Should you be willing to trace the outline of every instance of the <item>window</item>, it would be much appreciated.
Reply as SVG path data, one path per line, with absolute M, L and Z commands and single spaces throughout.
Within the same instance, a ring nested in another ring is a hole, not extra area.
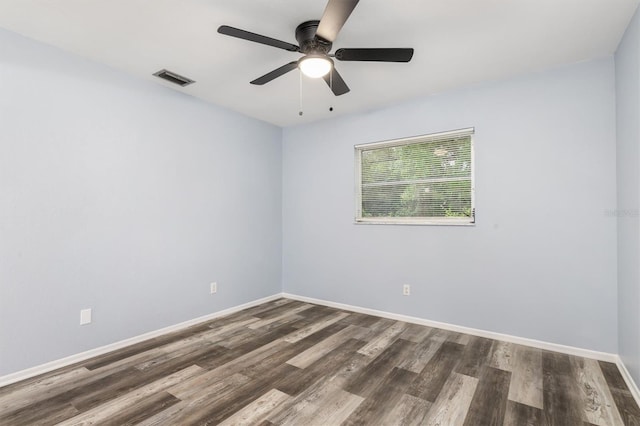
M 469 225 L 475 222 L 473 168 L 473 129 L 462 130 L 355 146 L 356 192 L 356 223 Z

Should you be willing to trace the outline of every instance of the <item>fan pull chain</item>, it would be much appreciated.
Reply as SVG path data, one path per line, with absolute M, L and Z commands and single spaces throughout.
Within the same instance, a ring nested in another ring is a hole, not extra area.
M 333 94 L 333 73 L 334 71 L 333 66 L 330 71 L 330 89 Z M 329 110 L 331 112 L 333 111 L 333 107 L 334 106 L 330 105 Z
M 299 115 L 302 116 L 303 114 L 303 105 L 302 86 L 302 72 L 299 72 L 299 107 L 300 105 Z

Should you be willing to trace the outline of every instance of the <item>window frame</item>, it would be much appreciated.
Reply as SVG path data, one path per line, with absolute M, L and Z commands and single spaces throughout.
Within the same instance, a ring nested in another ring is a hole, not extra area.
M 475 168 L 474 139 L 475 127 L 442 132 L 377 142 L 354 145 L 355 194 L 355 224 L 407 225 L 468 226 L 474 226 L 476 222 L 475 195 Z M 435 143 L 439 141 L 469 136 L 470 142 L 471 174 L 471 217 L 367 217 L 362 217 L 362 177 L 361 160 L 363 151 L 396 146 L 403 146 L 421 143 Z

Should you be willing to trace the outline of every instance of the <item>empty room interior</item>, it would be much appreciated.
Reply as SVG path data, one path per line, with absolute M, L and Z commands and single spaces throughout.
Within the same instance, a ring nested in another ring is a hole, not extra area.
M 94 1 L 0 0 L 0 425 L 96 424 L 193 425 L 640 425 L 640 0 L 475 0 L 441 1 L 274 0 Z

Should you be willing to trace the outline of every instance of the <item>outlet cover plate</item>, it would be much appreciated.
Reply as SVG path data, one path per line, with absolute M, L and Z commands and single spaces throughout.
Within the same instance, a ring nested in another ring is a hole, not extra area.
M 90 309 L 82 309 L 80 312 L 80 325 L 86 325 L 91 323 L 92 321 L 92 309 L 88 308 Z

